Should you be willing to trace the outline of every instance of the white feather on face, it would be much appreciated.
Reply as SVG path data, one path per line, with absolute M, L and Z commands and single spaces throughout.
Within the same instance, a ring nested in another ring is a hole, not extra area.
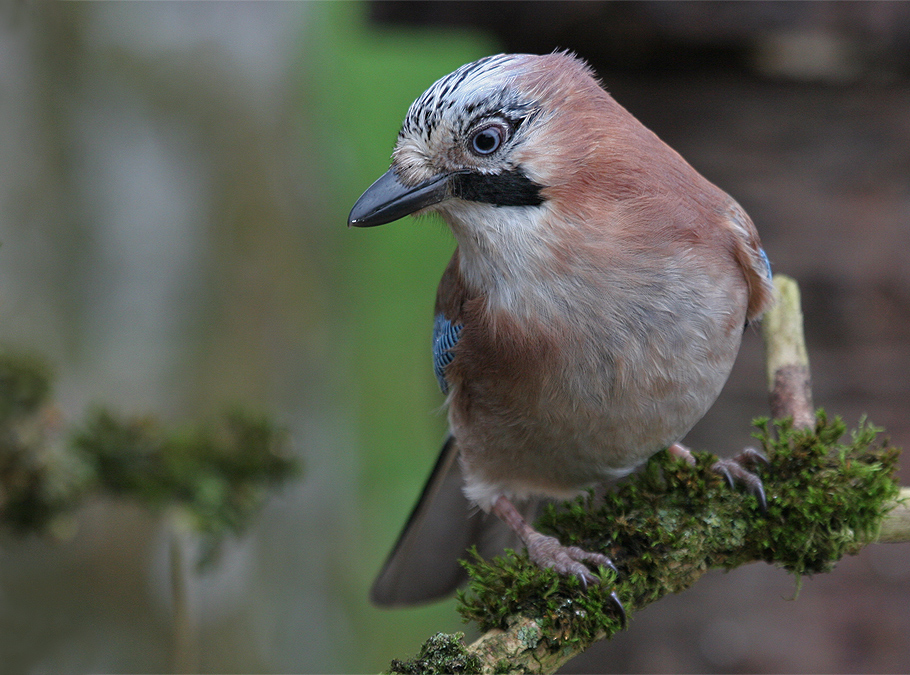
M 503 122 L 509 129 L 508 145 L 519 145 L 522 138 L 521 123 L 537 112 L 539 103 L 513 85 L 515 74 L 533 56 L 527 55 L 502 54 L 485 58 L 466 65 L 436 82 L 411 105 L 402 126 L 393 156 L 395 169 L 404 183 L 414 185 L 442 172 L 471 169 L 487 174 L 498 173 L 515 167 L 502 159 L 505 153 L 497 153 L 495 157 L 482 157 L 470 152 L 468 142 L 472 131 L 489 122 Z
M 533 286 L 547 282 L 551 251 L 557 232 L 547 215 L 550 210 L 539 191 L 546 186 L 532 179 L 546 177 L 533 163 L 552 165 L 547 139 L 550 118 L 556 113 L 546 105 L 546 89 L 523 81 L 539 65 L 541 56 L 505 54 L 488 57 L 464 66 L 436 82 L 412 104 L 403 123 L 393 157 L 393 168 L 405 185 L 416 185 L 442 174 L 466 174 L 478 184 L 489 178 L 484 199 L 450 198 L 426 209 L 440 213 L 450 226 L 463 253 L 463 266 L 469 285 L 489 291 L 492 302 L 522 312 L 510 289 L 524 288 L 529 299 L 533 299 Z M 500 136 L 496 151 L 484 155 L 471 146 L 476 135 L 490 129 Z M 567 62 L 582 65 L 574 57 L 564 56 Z

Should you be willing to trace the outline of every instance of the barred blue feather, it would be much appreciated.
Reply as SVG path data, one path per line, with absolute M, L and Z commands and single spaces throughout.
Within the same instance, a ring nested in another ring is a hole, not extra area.
M 445 377 L 445 369 L 454 359 L 453 349 L 457 343 L 463 324 L 453 324 L 440 313 L 435 316 L 433 335 L 433 367 L 442 393 L 448 393 L 448 383 Z

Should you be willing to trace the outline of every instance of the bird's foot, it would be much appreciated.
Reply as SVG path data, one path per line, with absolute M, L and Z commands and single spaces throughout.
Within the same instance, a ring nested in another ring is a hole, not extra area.
M 600 553 L 587 551 L 577 546 L 565 546 L 554 537 L 539 533 L 527 523 L 512 503 L 505 496 L 500 496 L 493 505 L 493 512 L 511 527 L 525 544 L 530 560 L 540 568 L 553 569 L 563 576 L 576 576 L 585 589 L 589 585 L 599 583 L 600 579 L 585 563 L 606 568 L 618 574 L 617 569 L 609 557 Z M 622 626 L 626 627 L 626 616 L 624 608 L 616 593 L 613 590 L 610 594 Z
M 742 484 L 748 492 L 757 498 L 761 512 L 767 512 L 767 503 L 763 484 L 759 476 L 748 468 L 760 464 L 766 466 L 770 463 L 766 456 L 755 448 L 747 447 L 737 456 L 727 459 L 720 459 L 711 466 L 712 471 L 724 477 L 727 481 L 731 489 L 735 489 L 737 483 Z M 673 456 L 686 462 L 691 466 L 696 466 L 696 460 L 688 448 L 678 443 L 674 443 L 666 449 Z
M 756 497 L 762 512 L 767 512 L 767 502 L 763 484 L 759 476 L 747 467 L 754 467 L 760 464 L 766 466 L 770 463 L 766 456 L 755 448 L 748 447 L 735 457 L 728 459 L 721 459 L 714 463 L 711 468 L 714 472 L 723 476 L 727 481 L 731 489 L 735 489 L 737 482 L 745 487 L 746 491 Z
M 529 535 L 526 544 L 529 557 L 536 565 L 542 568 L 551 568 L 563 575 L 567 576 L 571 575 L 577 577 L 584 587 L 600 580 L 584 563 L 589 563 L 595 566 L 601 566 L 618 572 L 609 557 L 599 553 L 586 551 L 576 546 L 564 546 L 555 537 L 544 535 L 533 530 Z
M 576 546 L 564 546 L 556 538 L 533 531 L 528 537 L 526 545 L 530 560 L 542 568 L 551 568 L 565 576 L 574 576 L 579 579 L 583 587 L 600 582 L 600 578 L 591 571 L 587 564 L 607 568 L 618 574 L 616 567 L 608 556 L 599 553 L 588 551 Z M 610 596 L 622 626 L 626 627 L 627 621 L 624 607 L 615 591 L 611 591 Z

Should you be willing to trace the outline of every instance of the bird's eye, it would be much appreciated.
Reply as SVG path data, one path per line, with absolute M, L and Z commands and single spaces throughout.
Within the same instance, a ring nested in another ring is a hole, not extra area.
M 481 129 L 474 133 L 470 140 L 470 148 L 474 154 L 483 156 L 492 154 L 500 147 L 503 141 L 504 131 L 499 125 L 493 125 Z

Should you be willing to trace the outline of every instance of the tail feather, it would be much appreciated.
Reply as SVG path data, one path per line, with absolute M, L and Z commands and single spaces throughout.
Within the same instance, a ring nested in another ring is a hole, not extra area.
M 440 599 L 450 594 L 467 580 L 467 574 L 457 560 L 466 557 L 466 550 L 475 545 L 484 557 L 500 554 L 505 547 L 517 547 L 518 539 L 504 523 L 472 506 L 462 492 L 463 478 L 457 459 L 458 449 L 454 437 L 449 436 L 419 499 L 404 528 L 372 587 L 370 597 L 375 605 L 390 607 L 418 604 Z

